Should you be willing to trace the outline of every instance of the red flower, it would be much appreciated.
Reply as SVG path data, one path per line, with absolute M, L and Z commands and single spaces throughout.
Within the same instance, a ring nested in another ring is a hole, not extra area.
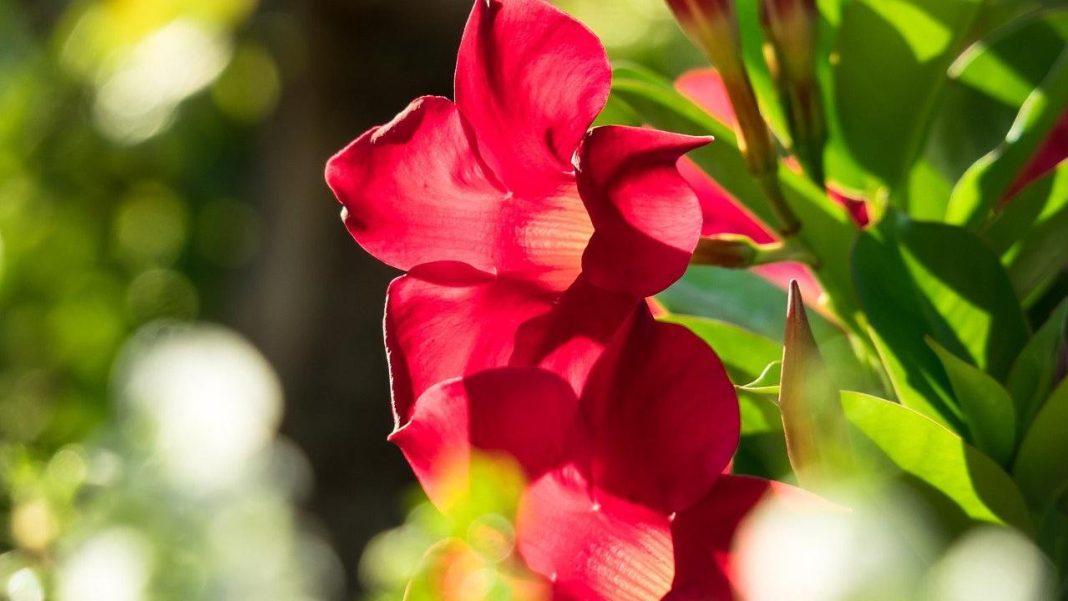
M 413 400 L 433 383 L 488 367 L 546 362 L 580 374 L 588 365 L 587 350 L 599 347 L 640 299 L 664 289 L 684 272 L 699 236 L 700 211 L 697 199 L 675 169 L 677 159 L 708 139 L 626 127 L 587 128 L 606 103 L 611 75 L 604 49 L 590 30 L 542 0 L 477 0 L 460 44 L 453 102 L 439 97 L 420 97 L 390 123 L 370 129 L 329 161 L 326 179 L 342 205 L 345 224 L 358 243 L 381 261 L 410 273 L 392 282 L 387 303 L 386 331 L 394 386 L 394 410 L 399 423 L 408 417 Z
M 410 419 L 389 437 L 402 449 L 429 497 L 442 507 L 473 452 L 509 454 L 523 467 L 528 484 L 520 502 L 517 520 L 517 548 L 529 568 L 552 582 L 557 598 L 580 600 L 653 601 L 671 592 L 673 600 L 731 599 L 729 552 L 736 526 L 766 494 L 783 492 L 791 487 L 758 479 L 723 474 L 739 438 L 737 398 L 720 361 L 709 347 L 684 327 L 653 321 L 647 309 L 641 306 L 615 334 L 578 394 L 557 374 L 537 368 L 499 368 L 439 383 L 418 398 Z

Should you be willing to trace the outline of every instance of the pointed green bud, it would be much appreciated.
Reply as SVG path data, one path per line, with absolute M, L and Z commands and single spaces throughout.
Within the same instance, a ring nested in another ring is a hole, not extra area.
M 789 458 L 801 485 L 812 490 L 823 491 L 834 488 L 853 474 L 851 446 L 846 418 L 841 403 L 839 390 L 832 380 L 818 348 L 808 321 L 798 284 L 793 280 L 790 287 L 784 345 L 779 400 Z

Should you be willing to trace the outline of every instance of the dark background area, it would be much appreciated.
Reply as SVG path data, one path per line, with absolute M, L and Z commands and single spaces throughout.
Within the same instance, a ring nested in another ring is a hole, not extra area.
M 307 47 L 306 71 L 286 86 L 276 114 L 263 128 L 249 182 L 249 198 L 261 201 L 265 222 L 261 255 L 234 284 L 225 320 L 247 335 L 268 357 L 284 381 L 287 401 L 283 432 L 304 448 L 314 470 L 315 488 L 308 507 L 320 520 L 345 567 L 351 588 L 357 586 L 354 572 L 364 545 L 371 536 L 402 521 L 400 495 L 413 480 L 400 452 L 385 440 L 393 425 L 389 404 L 388 375 L 382 339 L 382 310 L 387 283 L 398 273 L 374 260 L 357 246 L 340 222 L 338 205 L 322 179 L 326 159 L 368 128 L 387 121 L 420 94 L 451 95 L 455 53 L 470 4 L 464 0 L 319 0 L 295 5 L 267 5 L 263 9 L 291 9 L 304 30 Z

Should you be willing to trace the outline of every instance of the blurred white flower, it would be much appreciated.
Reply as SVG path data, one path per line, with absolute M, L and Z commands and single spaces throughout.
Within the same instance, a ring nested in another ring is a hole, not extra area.
M 747 601 L 871 601 L 915 598 L 927 563 L 935 556 L 936 541 L 918 511 L 905 495 L 895 495 L 875 502 L 869 497 L 840 493 L 835 499 L 859 499 L 845 504 L 841 510 L 811 506 L 799 506 L 788 498 L 770 500 L 757 509 L 743 524 L 736 540 L 740 588 L 745 591 Z
M 10 601 L 44 601 L 44 592 L 42 584 L 35 571 L 29 568 L 22 568 L 11 575 L 6 584 L 6 592 Z
M 1053 572 L 1046 558 L 1030 541 L 1009 528 L 986 527 L 967 534 L 948 551 L 934 572 L 931 599 L 935 601 L 1045 601 L 1053 599 Z
M 117 528 L 99 533 L 83 543 L 62 563 L 57 576 L 57 601 L 141 601 L 146 598 L 146 591 L 151 572 L 151 546 L 133 530 Z
M 210 493 L 237 483 L 247 470 L 246 463 L 268 447 L 275 434 L 282 413 L 282 392 L 280 383 L 268 363 L 257 350 L 236 334 L 217 326 L 198 325 L 178 328 L 151 328 L 137 336 L 128 348 L 124 368 L 120 373 L 121 398 L 134 416 L 151 424 L 155 450 L 169 478 L 192 493 Z

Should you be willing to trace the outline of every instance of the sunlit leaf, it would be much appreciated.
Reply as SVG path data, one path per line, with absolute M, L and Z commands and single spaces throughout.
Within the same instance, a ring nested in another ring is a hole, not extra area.
M 1027 427 L 1054 385 L 1054 376 L 1061 353 L 1068 342 L 1064 339 L 1068 334 L 1068 301 L 1063 301 L 1036 333 L 1020 353 L 1013 364 L 1007 383 L 1007 387 L 1015 402 L 1019 416 L 1018 425 L 1021 430 Z
M 982 4 L 972 0 L 854 0 L 844 6 L 835 49 L 838 57 L 834 70 L 837 116 L 843 145 L 850 151 L 852 158 L 884 186 L 892 190 L 899 187 L 922 149 L 946 81 L 946 69 L 961 49 Z
M 1013 360 L 1030 337 L 1027 324 L 1001 263 L 977 237 L 960 228 L 943 224 L 912 221 L 892 211 L 876 230 L 866 231 L 855 247 L 853 261 L 858 291 L 876 343 L 899 399 L 906 405 L 960 432 L 964 424 L 944 370 L 936 355 L 923 340 L 928 335 L 944 347 L 999 379 L 1006 376 Z
M 967 49 L 951 66 L 944 100 L 932 128 L 925 154 L 926 160 L 914 168 L 909 180 L 923 177 L 915 171 L 925 164 L 935 171 L 924 186 L 915 185 L 908 197 L 908 211 L 916 218 L 942 220 L 949 197 L 949 190 L 942 191 L 957 181 L 972 164 L 1001 143 L 1031 91 L 1040 85 L 1068 41 L 1068 10 L 1032 13 L 995 29 L 987 36 Z M 940 188 L 935 195 L 925 193 L 933 186 Z M 1008 6 L 1016 2 L 1001 2 Z
M 860 448 L 863 444 L 867 457 L 875 457 L 876 463 L 871 467 L 882 477 L 900 477 L 904 483 L 914 488 L 940 517 L 944 525 L 962 528 L 975 521 L 1010 524 L 1026 532 L 1031 531 L 1031 521 L 1026 504 L 1014 482 L 996 463 L 952 432 L 917 412 L 896 403 L 861 393 L 843 392 L 841 398 L 845 414 L 853 427 L 854 441 Z
M 1013 471 L 1017 481 L 1029 499 L 1039 507 L 1043 508 L 1057 501 L 1058 497 L 1063 494 L 1068 486 L 1068 438 L 1065 434 L 1065 428 L 1068 423 L 1068 380 L 1063 380 L 1049 397 L 1022 440 Z
M 1014 450 L 1016 427 L 1016 414 L 1012 398 L 1002 385 L 989 375 L 948 351 L 932 339 L 928 339 L 929 346 L 935 351 L 947 373 L 973 442 L 976 446 L 1002 465 L 1007 465 Z

